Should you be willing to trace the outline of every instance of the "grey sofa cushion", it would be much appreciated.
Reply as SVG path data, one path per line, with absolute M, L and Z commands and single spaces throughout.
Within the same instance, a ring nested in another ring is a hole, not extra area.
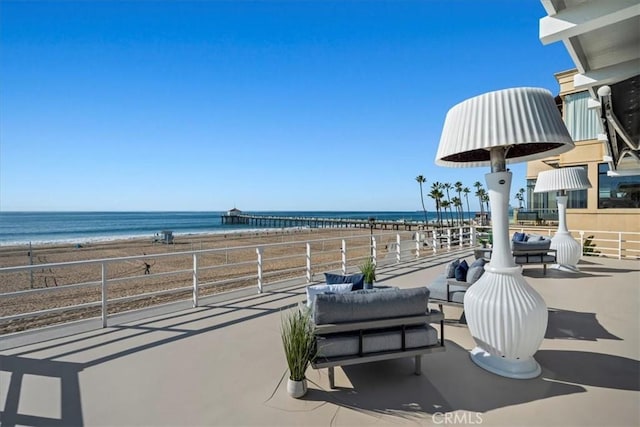
M 359 354 L 359 334 L 354 333 L 352 334 L 337 334 L 318 337 L 317 342 L 317 357 L 326 357 L 353 356 Z M 389 331 L 377 331 L 363 334 L 363 353 L 376 353 L 374 352 L 402 350 L 402 334 L 401 330 L 393 330 Z M 423 324 L 423 325 L 411 327 L 406 329 L 405 342 L 405 349 L 417 348 L 437 344 L 438 340 L 437 331 L 429 325 Z
M 453 279 L 448 279 L 443 275 L 441 275 L 427 287 L 430 291 L 430 298 L 435 301 L 436 300 L 448 301 L 452 302 L 463 303 L 464 294 L 468 288 L 467 286 L 453 284 L 457 281 Z M 449 286 L 449 299 L 447 299 L 447 282 L 451 283 Z
M 429 290 L 424 287 L 419 288 L 401 289 L 392 291 L 365 293 L 323 294 L 317 295 L 313 309 L 313 320 L 316 325 L 351 322 L 418 315 L 426 315 L 429 295 Z
M 513 251 L 531 251 L 529 252 L 537 251 L 542 251 L 549 250 L 551 242 L 550 238 L 537 241 L 533 241 L 529 240 L 525 242 L 512 242 L 512 247 Z

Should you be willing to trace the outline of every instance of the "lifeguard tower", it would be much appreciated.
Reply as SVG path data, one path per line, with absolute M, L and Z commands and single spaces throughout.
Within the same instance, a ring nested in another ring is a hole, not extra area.
M 168 230 L 163 230 L 162 232 L 156 233 L 152 241 L 152 243 L 157 243 L 172 244 L 174 243 L 174 239 L 173 232 Z

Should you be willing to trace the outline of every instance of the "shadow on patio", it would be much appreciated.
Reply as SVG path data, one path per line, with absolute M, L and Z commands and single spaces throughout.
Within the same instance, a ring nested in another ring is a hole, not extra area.
M 639 362 L 627 358 L 602 354 L 574 351 L 541 350 L 535 356 L 543 368 L 542 376 L 529 380 L 515 380 L 501 377 L 480 369 L 471 361 L 468 351 L 453 342 L 447 341 L 447 352 L 423 358 L 424 375 L 418 376 L 412 375 L 413 365 L 411 359 L 402 359 L 359 365 L 346 366 L 336 372 L 337 389 L 329 390 L 325 371 L 311 373 L 312 386 L 304 400 L 337 404 L 336 415 L 341 408 L 356 410 L 376 418 L 380 415 L 388 415 L 418 422 L 424 421 L 424 414 L 439 414 L 458 410 L 482 413 L 496 409 L 564 395 L 587 392 L 583 385 L 638 391 Z

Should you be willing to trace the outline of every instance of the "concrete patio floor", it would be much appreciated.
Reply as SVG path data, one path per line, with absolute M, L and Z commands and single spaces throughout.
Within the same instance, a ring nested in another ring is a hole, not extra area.
M 513 380 L 496 376 L 475 366 L 467 354 L 474 345 L 467 326 L 458 322 L 462 310 L 445 306 L 447 351 L 423 357 L 423 376 L 413 376 L 413 361 L 407 358 L 335 369 L 337 390 L 329 390 L 326 370 L 308 370 L 310 390 L 302 400 L 291 399 L 286 392 L 286 367 L 279 334 L 282 311 L 304 299 L 304 284 L 268 289 L 263 294 L 255 295 L 255 290 L 215 299 L 201 307 L 153 317 L 0 352 L 0 418 L 2 425 L 177 426 L 221 426 L 408 425 L 565 426 L 640 426 L 640 262 L 595 258 L 583 258 L 578 275 L 549 269 L 543 277 L 541 265 L 524 268 L 525 279 L 541 293 L 549 308 L 549 323 L 545 339 L 535 357 L 542 366 L 542 376 L 531 380 Z M 405 288 L 428 285 L 443 269 L 443 264 L 454 256 L 447 255 L 379 269 L 378 281 Z M 470 260 L 470 250 L 462 254 Z

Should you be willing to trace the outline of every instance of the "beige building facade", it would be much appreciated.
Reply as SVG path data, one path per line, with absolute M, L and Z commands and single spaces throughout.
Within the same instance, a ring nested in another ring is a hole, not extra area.
M 592 187 L 586 190 L 569 192 L 569 203 L 567 211 L 567 224 L 570 230 L 620 231 L 633 232 L 640 232 L 640 175 L 609 176 L 608 171 L 606 139 L 603 133 L 601 121 L 596 108 L 588 106 L 590 95 L 588 91 L 574 89 L 574 77 L 579 72 L 575 69 L 555 74 L 560 87 L 559 95 L 556 99 L 564 119 L 575 143 L 575 148 L 569 152 L 527 164 L 527 211 L 537 213 L 539 218 L 552 222 L 557 213 L 555 194 L 533 193 L 537 175 L 543 171 L 560 167 L 585 167 Z

